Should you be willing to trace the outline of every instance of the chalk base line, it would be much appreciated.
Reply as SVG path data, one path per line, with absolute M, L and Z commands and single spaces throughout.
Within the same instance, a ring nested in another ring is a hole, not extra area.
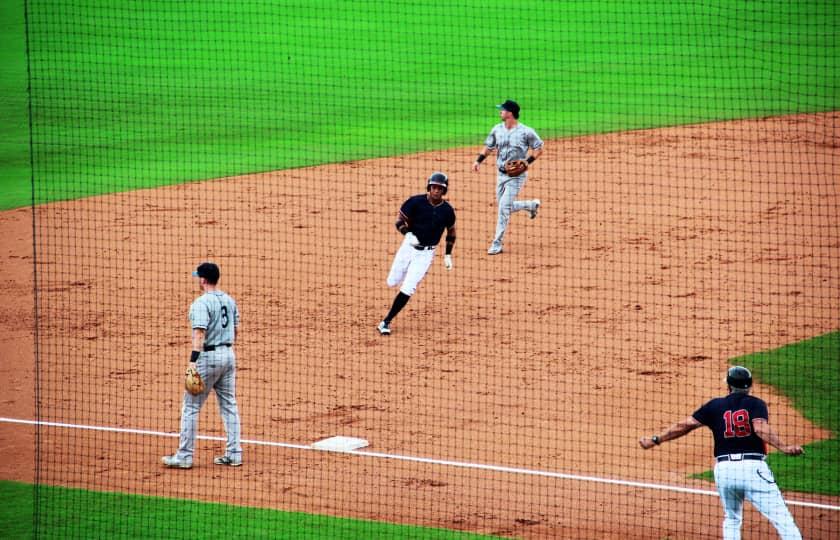
M 437 465 L 543 477 L 637 488 L 675 492 L 718 497 L 717 491 L 654 483 L 539 470 L 490 464 L 474 463 L 416 456 L 393 454 L 361 450 L 338 450 L 310 445 L 248 439 L 242 439 L 241 444 L 246 445 L 278 447 L 292 449 L 325 452 L 338 452 L 345 454 L 384 459 L 407 461 Z M 172 433 L 149 430 L 100 426 L 95 426 L 0 417 L 0 422 L 48 427 L 132 434 L 161 437 L 179 437 L 179 433 Z M 840 511 L 840 505 L 833 505 L 785 499 L 788 505 L 836 511 Z M 225 437 L 198 435 L 199 440 L 225 441 Z

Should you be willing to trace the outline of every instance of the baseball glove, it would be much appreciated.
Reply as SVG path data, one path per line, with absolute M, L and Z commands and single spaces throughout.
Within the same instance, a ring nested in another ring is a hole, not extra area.
M 528 168 L 528 163 L 524 160 L 509 160 L 504 164 L 505 174 L 511 177 L 515 177 L 520 175 L 524 173 Z
M 191 364 L 187 369 L 185 375 L 185 387 L 186 391 L 193 395 L 200 395 L 205 389 L 205 385 L 195 365 Z

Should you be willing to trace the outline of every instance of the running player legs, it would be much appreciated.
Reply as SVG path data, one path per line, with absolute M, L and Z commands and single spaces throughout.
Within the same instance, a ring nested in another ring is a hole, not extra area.
M 400 246 L 397 253 L 394 258 L 390 271 L 386 279 L 386 283 L 388 287 L 394 287 L 402 283 L 405 278 L 413 256 L 416 251 L 405 239 Z
M 497 180 L 497 194 L 498 214 L 497 225 L 492 247 L 501 247 L 504 235 L 509 224 L 511 214 L 523 210 L 531 210 L 535 201 L 517 201 L 516 198 L 523 186 L 527 177 L 527 173 L 519 177 L 511 178 L 500 173 Z
M 791 514 L 786 505 L 776 482 L 766 462 L 760 462 L 752 471 L 749 481 L 751 488 L 747 492 L 746 498 L 773 524 L 782 540 L 801 540 L 802 536 Z
M 715 465 L 714 472 L 715 480 L 724 510 L 723 533 L 724 540 L 740 540 L 743 515 L 743 504 L 745 497 L 744 481 L 740 465 L 744 462 L 722 462 Z
M 405 273 L 405 277 L 399 290 L 408 296 L 412 296 L 415 292 L 420 283 L 428 271 L 434 259 L 435 250 L 425 250 L 423 251 L 418 251 L 416 255 L 412 258 Z

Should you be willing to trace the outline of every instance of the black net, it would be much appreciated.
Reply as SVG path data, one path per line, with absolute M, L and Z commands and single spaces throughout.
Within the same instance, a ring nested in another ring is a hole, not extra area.
M 35 368 L 0 401 L 0 441 L 15 455 L 36 457 L 0 466 L 3 490 L 24 501 L 36 537 L 450 538 L 476 534 L 532 538 L 717 538 L 724 528 L 724 511 L 711 470 L 715 467 L 712 434 L 704 428 L 645 452 L 639 438 L 669 433 L 708 400 L 726 394 L 725 372 L 732 363 L 748 366 L 756 379 L 752 392 L 769 407 L 769 465 L 787 504 L 765 499 L 744 508 L 744 537 L 775 538 L 774 526 L 755 507 L 790 513 L 806 539 L 840 536 L 840 365 L 840 170 L 837 61 L 838 6 L 833 2 L 527 2 L 506 6 L 475 2 L 300 2 L 34 1 L 7 8 L 20 62 L 6 76 L 28 104 L 22 142 L 2 165 L 11 181 L 0 222 L 3 246 L 0 280 L 14 306 L 6 316 L 10 337 L 3 369 Z M 221 289 L 235 299 L 242 321 L 230 340 L 231 311 L 205 301 L 206 323 L 189 318 L 191 304 L 212 284 L 190 275 L 203 260 L 219 264 Z M 195 347 L 208 387 L 193 446 L 178 443 L 182 417 L 199 402 L 183 393 L 183 375 Z M 497 171 L 508 157 L 536 156 L 526 176 L 511 178 Z M 444 204 L 427 178 L 437 170 L 449 176 Z M 746 436 L 757 428 L 731 416 L 731 432 Z M 509 98 L 521 107 L 518 120 L 496 106 Z M 397 231 L 403 227 L 419 236 L 415 247 Z M 446 265 L 447 237 L 455 237 L 450 269 Z M 13 200 L 31 180 L 31 200 Z M 731 473 L 721 472 L 717 486 L 733 485 Z

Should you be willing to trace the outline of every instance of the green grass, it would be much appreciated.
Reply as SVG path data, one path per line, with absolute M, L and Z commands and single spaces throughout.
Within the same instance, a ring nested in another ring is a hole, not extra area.
M 77 0 L 71 4 L 35 0 L 28 2 L 36 203 L 221 176 L 467 145 L 478 147 L 497 116 L 493 105 L 510 96 L 523 104 L 523 120 L 548 137 L 767 115 L 832 110 L 838 108 L 838 4 L 832 0 L 786 3 L 768 1 L 663 3 L 651 0 L 548 3 L 536 0 L 517 2 L 515 10 L 477 0 L 394 2 L 303 1 L 288 5 L 228 1 L 174 3 L 161 0 L 144 2 L 141 8 L 107 0 Z M 28 117 L 25 110 L 26 66 L 20 1 L 3 2 L 3 69 L 0 73 L 4 124 L 0 149 L 0 210 L 29 203 Z
M 33 538 L 34 486 L 0 479 L 0 537 L 13 540 L 28 538 Z
M 0 191 L 0 210 L 31 204 L 32 188 L 29 156 L 29 129 L 24 24 L 23 0 L 7 0 L 0 3 L 0 120 Z
M 840 492 L 840 438 L 840 366 L 840 331 L 768 351 L 752 354 L 732 359 L 732 365 L 743 365 L 751 370 L 755 380 L 774 387 L 791 400 L 794 407 L 813 423 L 830 431 L 833 435 L 830 439 L 804 445 L 805 455 L 797 457 L 790 457 L 777 452 L 770 454 L 768 461 L 782 489 L 838 496 Z M 713 478 L 711 470 L 695 476 L 712 482 Z M 770 424 L 785 422 L 784 418 L 774 417 L 771 409 Z M 799 441 L 785 441 L 793 444 Z
M 134 539 L 155 538 L 184 539 L 223 538 L 227 539 L 250 538 L 281 539 L 320 538 L 415 539 L 475 539 L 492 537 L 440 529 L 408 526 L 360 520 L 184 500 L 94 491 L 40 485 L 36 494 L 33 485 L 0 480 L 0 537 L 12 539 L 33 537 L 33 512 L 36 495 L 39 518 L 37 524 L 39 537 L 54 538 L 85 538 Z

